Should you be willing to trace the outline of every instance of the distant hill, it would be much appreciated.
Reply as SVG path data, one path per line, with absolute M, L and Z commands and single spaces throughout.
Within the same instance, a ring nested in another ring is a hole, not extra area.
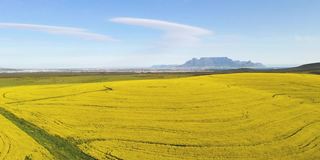
M 210 70 L 207 71 L 215 71 L 215 73 L 305 73 L 320 74 L 320 63 L 311 63 L 309 64 L 305 64 L 297 67 L 283 68 L 278 69 L 268 68 L 261 69 L 247 68 L 242 68 L 225 70 L 217 71 L 208 69 Z
M 227 57 L 204 57 L 200 58 L 194 58 L 185 62 L 184 64 L 180 65 L 159 65 L 153 66 L 153 68 L 166 69 L 213 69 L 229 69 L 248 68 L 264 68 L 264 65 L 260 63 L 256 63 L 249 61 L 245 61 L 233 60 Z
M 292 68 L 290 69 L 301 70 L 310 70 L 308 71 L 313 70 L 320 70 L 320 63 L 309 63 L 311 64 L 307 64 Z
M 306 64 L 296 67 L 295 67 L 284 69 L 284 71 L 295 72 L 304 72 L 315 73 L 320 74 L 320 63 L 309 63 L 311 64 Z
M 0 73 L 5 72 L 9 72 L 18 71 L 18 69 L 4 68 L 0 68 Z

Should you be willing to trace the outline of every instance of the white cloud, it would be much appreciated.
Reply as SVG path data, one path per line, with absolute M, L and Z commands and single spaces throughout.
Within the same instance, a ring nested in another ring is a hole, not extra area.
M 0 23 L 0 28 L 11 29 L 28 30 L 35 31 L 44 32 L 52 34 L 62 35 L 69 36 L 78 37 L 83 39 L 101 41 L 113 41 L 115 40 L 111 37 L 101 34 L 93 33 L 81 28 L 66 27 L 58 26 L 41 25 L 35 24 L 12 23 L 11 23 Z
M 176 44 L 189 45 L 197 42 L 201 40 L 202 37 L 208 36 L 213 34 L 213 32 L 209 30 L 202 28 L 188 25 L 170 22 L 166 21 L 150 19 L 137 18 L 125 17 L 118 17 L 110 19 L 110 21 L 123 24 L 141 26 L 149 28 L 157 29 L 162 31 L 165 32 L 164 39 L 169 41 L 165 42 L 168 44 Z

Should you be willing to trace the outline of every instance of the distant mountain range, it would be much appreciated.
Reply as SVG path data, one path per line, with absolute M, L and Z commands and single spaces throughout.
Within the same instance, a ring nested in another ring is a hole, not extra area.
M 180 65 L 158 65 L 152 66 L 152 68 L 165 69 L 228 69 L 247 68 L 264 68 L 265 66 L 261 63 L 256 63 L 249 61 L 245 61 L 233 60 L 227 57 L 203 57 L 201 58 L 194 58 L 185 62 L 184 64 Z
M 277 68 L 273 67 L 269 68 L 265 67 L 260 63 L 256 63 L 249 61 L 235 61 L 230 59 L 226 57 L 208 57 L 206 58 L 200 58 L 198 59 L 194 58 L 188 61 L 181 65 L 158 65 L 151 68 L 138 68 L 116 69 L 90 68 L 84 69 L 86 68 L 80 69 L 20 69 L 0 68 L 0 74 L 11 73 L 39 73 L 37 72 L 46 73 L 86 73 L 95 72 L 99 73 L 108 72 L 139 72 L 137 73 L 144 72 L 173 72 L 196 71 L 202 71 L 218 73 L 232 73 L 255 72 L 260 72 L 283 73 L 309 73 L 320 74 L 320 63 L 314 63 L 306 64 L 299 66 L 295 67 Z

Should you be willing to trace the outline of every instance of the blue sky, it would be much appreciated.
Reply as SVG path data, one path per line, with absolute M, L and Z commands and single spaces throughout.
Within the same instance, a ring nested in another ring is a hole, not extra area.
M 316 0 L 192 0 L 53 0 L 0 0 L 0 67 L 23 68 L 88 68 L 98 67 L 111 68 L 134 67 L 144 67 L 156 64 L 179 64 L 194 57 L 225 56 L 240 60 L 250 60 L 270 64 L 300 64 L 320 61 L 320 1 Z

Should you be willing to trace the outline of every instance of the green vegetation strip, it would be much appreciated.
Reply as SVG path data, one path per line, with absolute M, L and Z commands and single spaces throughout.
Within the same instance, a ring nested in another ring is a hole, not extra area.
M 0 74 L 0 87 L 22 86 L 27 85 L 37 85 L 60 84 L 65 84 L 84 83 L 107 82 L 114 81 L 133 80 L 156 79 L 163 79 L 176 78 L 194 76 L 205 75 L 212 74 L 208 72 L 190 72 L 188 73 L 38 73 L 4 74 Z
M 47 149 L 55 158 L 55 159 L 62 160 L 92 160 L 96 159 L 92 157 L 91 156 L 86 154 L 80 150 L 77 146 L 62 138 L 58 136 L 49 134 L 44 130 L 29 122 L 23 119 L 16 116 L 12 113 L 1 107 L 0 108 L 0 114 L 7 118 L 9 120 L 26 133 L 30 136 L 36 141 Z

